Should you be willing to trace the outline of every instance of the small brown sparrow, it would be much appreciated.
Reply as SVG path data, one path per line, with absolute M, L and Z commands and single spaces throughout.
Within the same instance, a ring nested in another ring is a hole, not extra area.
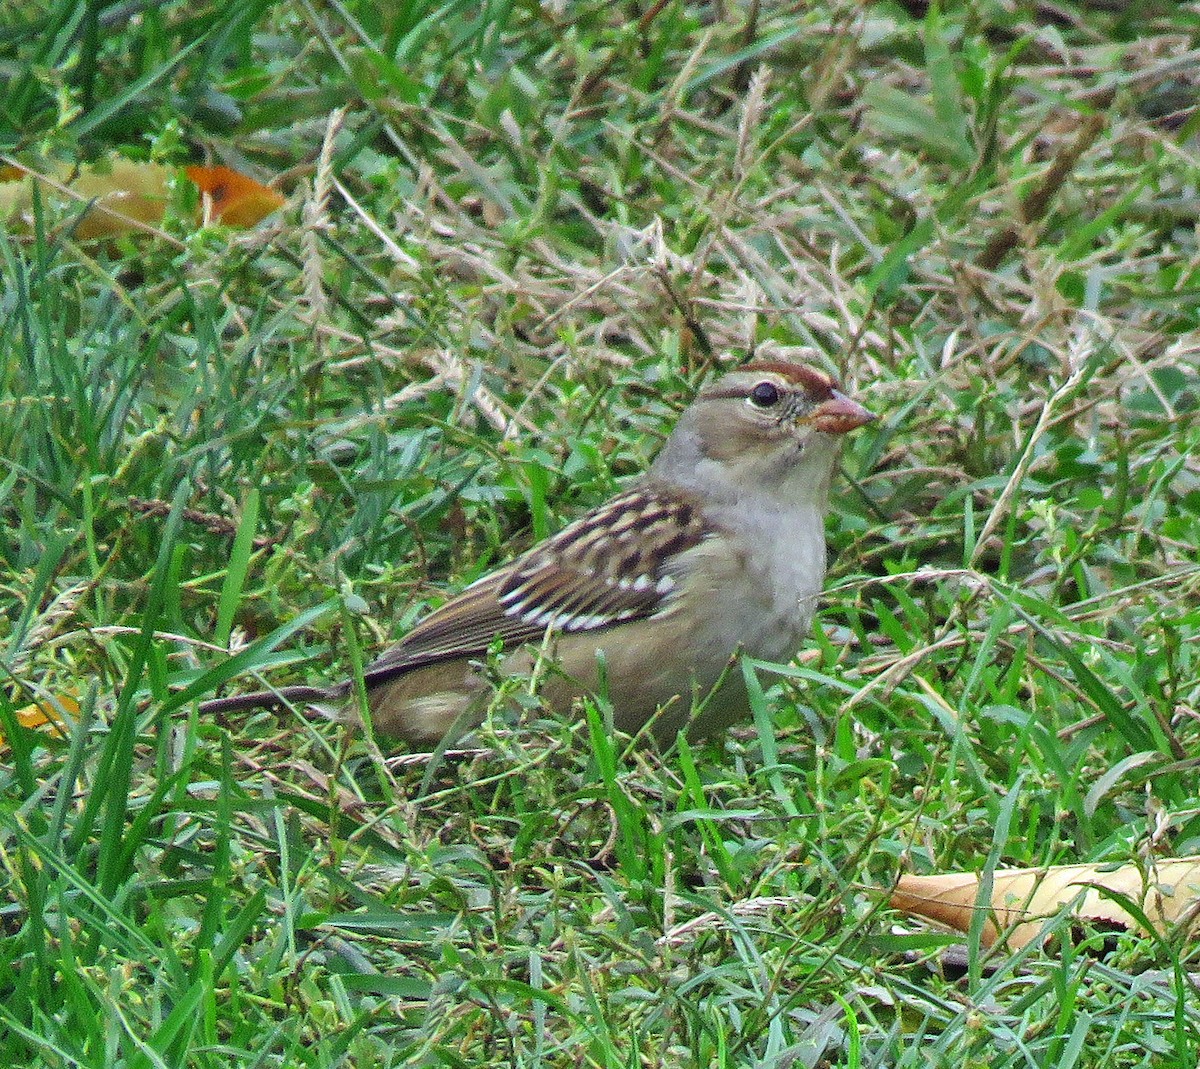
M 626 490 L 437 607 L 363 673 L 374 730 L 426 748 L 483 712 L 488 690 L 479 668 L 496 639 L 503 645 L 505 671 L 528 671 L 547 636 L 558 670 L 546 674 L 540 694 L 548 706 L 566 713 L 583 693 L 596 692 L 600 658 L 615 727 L 634 735 L 648 724 L 659 741 L 670 742 L 682 727 L 696 737 L 719 732 L 749 712 L 744 680 L 735 660 L 740 652 L 769 662 L 790 659 L 810 628 L 826 567 L 824 525 L 828 495 L 843 435 L 875 418 L 821 371 L 798 363 L 760 362 L 745 365 L 707 386 L 683 414 L 647 473 Z M 350 711 L 350 683 L 332 687 L 291 687 L 204 702 L 201 711 L 212 712 L 293 702 L 336 703 Z

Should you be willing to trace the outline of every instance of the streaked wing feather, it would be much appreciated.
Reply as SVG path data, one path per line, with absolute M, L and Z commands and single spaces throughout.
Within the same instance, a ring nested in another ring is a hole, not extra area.
M 476 658 L 483 657 L 498 635 L 505 646 L 514 646 L 541 638 L 545 628 L 533 626 L 505 614 L 497 598 L 497 589 L 503 573 L 495 573 L 472 585 L 425 617 L 397 644 L 388 649 L 364 670 L 364 679 L 368 687 L 380 684 L 408 671 L 441 661 L 462 656 Z
M 418 623 L 409 634 L 365 671 L 367 685 L 376 685 L 412 669 L 455 657 L 481 658 L 498 635 L 506 648 L 541 639 L 547 629 L 575 633 L 602 628 L 659 612 L 670 602 L 676 587 L 668 562 L 676 555 L 698 544 L 709 532 L 693 500 L 643 487 L 621 494 L 596 511 L 586 515 L 502 569 L 476 582 Z

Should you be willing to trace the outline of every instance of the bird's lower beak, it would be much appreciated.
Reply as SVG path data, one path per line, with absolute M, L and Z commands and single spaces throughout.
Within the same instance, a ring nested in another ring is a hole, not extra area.
M 876 419 L 876 415 L 854 400 L 835 390 L 831 399 L 820 404 L 811 414 L 810 423 L 817 430 L 830 434 L 844 434 Z

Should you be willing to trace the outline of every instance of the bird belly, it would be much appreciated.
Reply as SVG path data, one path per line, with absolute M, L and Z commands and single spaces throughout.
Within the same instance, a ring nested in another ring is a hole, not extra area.
M 410 745 L 433 747 L 456 725 L 460 723 L 472 702 L 483 690 L 482 681 L 462 659 L 438 663 L 406 672 L 387 682 L 371 688 L 368 693 L 373 728 L 377 732 L 402 739 Z M 347 713 L 355 716 L 352 707 Z

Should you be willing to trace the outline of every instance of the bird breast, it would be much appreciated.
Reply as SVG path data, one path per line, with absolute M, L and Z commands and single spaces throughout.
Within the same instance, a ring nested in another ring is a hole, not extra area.
M 825 572 L 824 512 L 817 508 L 790 508 L 786 510 L 740 510 L 736 516 L 711 516 L 714 525 L 742 524 L 739 540 L 712 538 L 689 551 L 697 585 L 709 588 L 700 595 L 710 610 L 686 640 L 700 663 L 708 657 L 721 661 L 738 649 L 758 659 L 781 661 L 790 659 L 808 632 L 815 611 Z

